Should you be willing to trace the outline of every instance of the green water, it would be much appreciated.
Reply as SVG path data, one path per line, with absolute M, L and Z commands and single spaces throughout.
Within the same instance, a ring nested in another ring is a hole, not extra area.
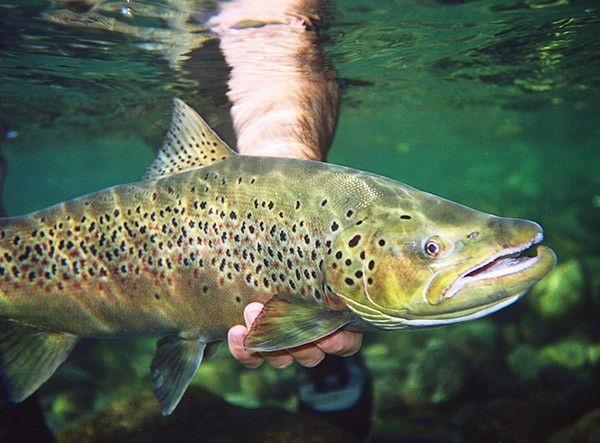
M 492 213 L 536 220 L 544 227 L 547 242 L 559 255 L 559 267 L 552 282 L 504 311 L 473 323 L 420 333 L 370 334 L 362 351 L 375 378 L 375 439 L 419 437 L 455 436 L 454 441 L 540 441 L 574 427 L 578 420 L 600 411 L 600 324 L 600 7 L 596 1 L 542 0 L 455 1 L 407 0 L 369 2 L 339 0 L 335 6 L 335 19 L 323 35 L 327 51 L 345 88 L 340 119 L 329 161 L 387 175 L 416 187 Z M 89 17 L 78 2 L 0 1 L 0 126 L 10 135 L 0 146 L 9 166 L 4 195 L 6 211 L 14 216 L 114 184 L 136 180 L 148 165 L 168 126 L 172 97 L 179 96 L 209 119 L 230 140 L 224 69 L 211 39 L 202 47 L 192 38 L 189 60 L 174 60 L 167 19 L 177 13 L 176 2 L 140 2 L 140 13 L 129 19 L 119 14 L 120 3 L 104 2 L 104 15 L 129 26 L 110 31 L 99 26 L 68 26 L 50 22 L 45 14 L 69 10 Z M 58 428 L 148 384 L 147 371 L 153 343 L 95 344 L 75 355 L 43 392 L 49 422 Z M 223 351 L 217 359 L 204 364 L 195 380 L 230 400 L 249 405 L 276 404 L 294 408 L 294 369 L 245 371 Z M 177 29 L 177 41 L 185 40 L 186 31 L 207 39 L 211 36 L 186 27 Z M 483 427 L 491 432 L 473 435 L 465 431 Z M 598 421 L 586 435 L 599 435 Z M 205 7 L 195 3 L 192 9 L 201 13 Z

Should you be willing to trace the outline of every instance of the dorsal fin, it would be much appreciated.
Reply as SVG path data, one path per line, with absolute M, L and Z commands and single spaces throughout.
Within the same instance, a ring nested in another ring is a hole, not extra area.
M 175 98 L 171 124 L 163 144 L 156 157 L 143 176 L 141 180 L 150 180 L 177 173 L 190 169 L 202 167 L 219 162 L 236 154 L 229 148 L 197 113 L 180 99 Z

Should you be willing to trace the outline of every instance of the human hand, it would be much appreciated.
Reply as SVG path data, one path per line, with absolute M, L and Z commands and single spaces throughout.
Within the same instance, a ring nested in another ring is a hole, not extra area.
M 244 310 L 244 317 L 246 326 L 240 325 L 233 326 L 228 332 L 228 343 L 231 354 L 245 366 L 249 368 L 259 367 L 265 360 L 277 368 L 284 368 L 296 361 L 301 365 L 307 367 L 313 367 L 319 364 L 327 354 L 334 354 L 340 356 L 351 356 L 359 350 L 362 342 L 362 333 L 339 330 L 314 342 L 286 350 L 262 353 L 246 351 L 243 345 L 244 340 L 251 326 L 263 308 L 262 303 L 249 303 Z

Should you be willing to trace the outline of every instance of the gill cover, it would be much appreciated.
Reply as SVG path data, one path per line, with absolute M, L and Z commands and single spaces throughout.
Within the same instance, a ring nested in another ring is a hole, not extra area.
M 396 212 L 385 212 L 373 217 L 365 217 L 338 234 L 332 245 L 332 252 L 326 259 L 325 264 L 327 284 L 352 310 L 369 323 L 378 328 L 387 329 L 403 328 L 402 315 L 412 296 L 418 289 L 419 278 L 415 278 L 419 267 L 413 263 L 416 246 L 406 240 L 406 231 L 410 230 L 411 218 Z

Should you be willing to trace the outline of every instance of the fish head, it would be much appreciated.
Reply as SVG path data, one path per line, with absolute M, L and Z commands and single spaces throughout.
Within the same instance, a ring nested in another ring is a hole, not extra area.
M 372 326 L 382 329 L 416 328 L 442 325 L 481 317 L 511 304 L 553 269 L 556 259 L 552 250 L 539 244 L 543 237 L 542 229 L 537 223 L 525 220 L 499 217 L 472 209 L 427 193 L 408 188 L 404 191 L 407 196 L 395 205 L 380 204 L 368 208 L 354 225 L 346 227 L 335 239 L 325 265 L 326 284 L 364 323 L 361 328 Z

